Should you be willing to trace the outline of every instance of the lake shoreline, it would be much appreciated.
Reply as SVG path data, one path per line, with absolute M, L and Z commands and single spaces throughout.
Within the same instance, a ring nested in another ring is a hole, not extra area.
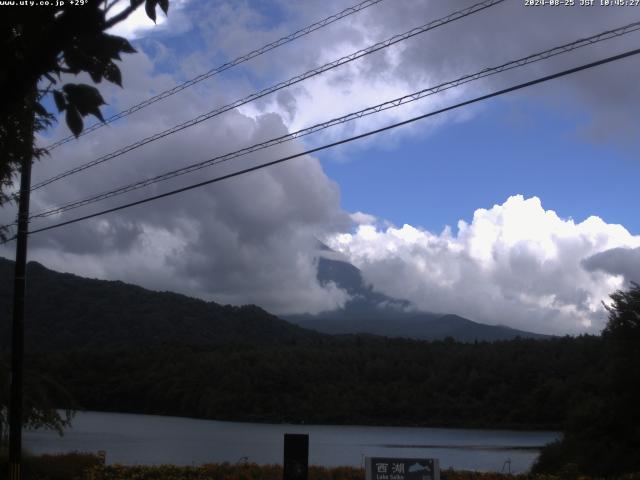
M 440 458 L 443 469 L 451 467 L 460 470 L 498 471 L 510 460 L 512 472 L 523 472 L 529 469 L 537 457 L 541 447 L 560 438 L 560 433 L 554 432 L 410 427 L 277 424 L 233 422 L 166 416 L 79 411 L 61 438 L 55 432 L 37 431 L 25 431 L 25 447 L 34 454 L 52 454 L 76 451 L 106 451 L 107 464 L 140 465 L 154 465 L 167 464 L 182 466 L 244 461 L 264 465 L 281 463 L 283 454 L 283 441 L 285 433 L 300 433 L 309 435 L 309 464 L 330 468 L 343 466 L 360 467 L 365 456 L 378 456 L 416 458 Z
M 387 427 L 458 430 L 486 430 L 512 432 L 526 432 L 530 431 L 543 432 L 558 432 L 562 430 L 562 425 L 532 425 L 517 423 L 509 423 L 497 425 L 491 425 L 481 422 L 452 424 L 448 423 L 431 423 L 427 424 L 395 422 L 361 423 L 337 423 L 327 422 L 321 423 L 288 421 L 261 417 L 255 418 L 248 416 L 213 418 L 199 417 L 175 414 L 155 413 L 150 413 L 143 411 L 128 411 L 103 409 L 97 410 L 74 409 L 74 411 L 81 412 L 110 413 L 124 415 L 142 415 L 154 417 L 173 418 L 220 422 L 277 425 L 308 426 L 363 427 Z

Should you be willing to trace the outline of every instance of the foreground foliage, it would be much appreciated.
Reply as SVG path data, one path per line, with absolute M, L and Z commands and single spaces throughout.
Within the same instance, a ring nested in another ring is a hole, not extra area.
M 23 394 L 23 424 L 26 429 L 38 429 L 42 428 L 55 430 L 62 436 L 64 428 L 70 425 L 74 413 L 72 409 L 73 400 L 69 394 L 61 385 L 50 378 L 38 372 L 34 372 L 25 379 Z M 9 426 L 9 415 L 8 411 L 10 382 L 10 369 L 8 364 L 0 359 L 0 448 L 8 444 Z M 63 404 L 67 404 L 67 409 L 58 411 L 57 407 Z
M 181 467 L 168 465 L 158 466 L 137 466 L 133 467 L 115 466 L 97 467 L 88 472 L 89 477 L 104 480 L 204 480 L 214 479 L 235 480 L 281 480 L 283 474 L 282 467 L 278 465 L 259 465 L 253 464 L 235 465 L 225 463 L 205 465 L 198 467 Z M 318 467 L 309 467 L 309 480 L 345 480 L 360 479 L 364 477 L 361 470 L 348 467 L 342 467 L 330 469 Z
M 97 471 L 101 468 L 104 468 L 104 462 L 103 458 L 94 454 L 86 453 L 74 452 L 60 455 L 47 455 L 35 456 L 27 454 L 23 457 L 22 470 L 24 480 L 90 480 L 90 471 Z M 6 480 L 8 477 L 8 461 L 7 450 L 0 450 L 0 480 Z
M 96 455 L 83 453 L 72 453 L 60 455 L 48 455 L 27 458 L 24 466 L 25 480 L 281 480 L 283 474 L 281 465 L 233 464 L 226 463 L 187 467 L 170 465 L 152 466 L 137 466 L 103 465 L 103 459 Z M 579 477 L 565 474 L 560 476 L 535 474 L 512 475 L 504 474 L 446 470 L 441 472 L 441 480 L 562 480 L 566 479 L 581 480 L 592 480 L 588 477 Z M 309 480 L 364 480 L 364 471 L 359 468 L 345 467 L 327 468 L 312 466 L 309 469 Z M 5 461 L 0 452 L 0 480 L 5 480 L 6 476 Z M 616 480 L 640 480 L 640 474 L 620 476 Z
M 629 291 L 619 291 L 611 295 L 612 304 L 609 308 L 609 321 L 603 332 L 599 366 L 602 374 L 598 383 L 593 385 L 593 391 L 584 396 L 570 411 L 565 426 L 563 439 L 543 449 L 534 470 L 540 472 L 556 472 L 572 464 L 576 471 L 598 476 L 640 471 L 640 285 L 633 283 Z
M 2 8 L 0 19 L 0 109 L 0 205 L 12 200 L 9 193 L 24 158 L 40 158 L 47 150 L 35 147 L 34 132 L 45 130 L 52 125 L 56 116 L 47 110 L 49 104 L 54 102 L 60 114 L 64 112 L 67 125 L 76 138 L 84 128 L 83 119 L 90 114 L 103 121 L 100 107 L 106 103 L 96 87 L 85 84 L 65 83 L 61 80 L 64 74 L 76 75 L 86 73 L 96 85 L 103 80 L 122 86 L 122 76 L 116 61 L 121 60 L 121 54 L 135 53 L 134 49 L 126 39 L 106 33 L 111 28 L 123 21 L 144 3 L 147 15 L 155 21 L 157 5 L 167 14 L 170 0 L 138 0 L 122 1 L 123 8 L 116 14 L 110 11 L 120 0 L 110 2 L 94 1 L 81 2 L 74 6 L 72 2 L 33 2 L 29 8 Z M 7 232 L 6 227 L 0 227 L 0 239 Z

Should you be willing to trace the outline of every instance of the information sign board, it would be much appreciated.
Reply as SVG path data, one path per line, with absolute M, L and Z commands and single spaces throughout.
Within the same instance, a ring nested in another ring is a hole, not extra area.
M 366 480 L 440 480 L 440 476 L 439 463 L 438 459 L 397 458 L 365 457 L 365 464 Z

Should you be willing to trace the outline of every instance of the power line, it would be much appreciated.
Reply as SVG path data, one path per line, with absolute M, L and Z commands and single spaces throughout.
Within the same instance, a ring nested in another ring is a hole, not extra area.
M 462 10 L 457 11 L 446 16 L 410 30 L 402 34 L 396 35 L 388 39 L 313 69 L 238 100 L 163 131 L 150 136 L 79 166 L 40 182 L 31 187 L 32 191 L 74 174 L 122 155 L 128 152 L 177 132 L 193 126 L 214 117 L 277 91 L 308 79 L 405 40 L 428 31 L 478 12 L 500 3 L 506 0 L 485 0 Z
M 265 163 L 184 187 L 129 203 L 38 229 L 32 230 L 29 235 L 76 223 L 82 221 L 170 196 L 255 171 L 300 157 L 387 131 L 430 117 L 465 106 L 528 87 L 555 79 L 632 56 L 640 53 L 640 49 L 635 49 L 626 52 L 546 76 L 522 83 L 440 109 L 358 135 L 310 149 L 300 153 L 287 156 Z M 6 243 L 16 238 L 11 238 L 1 243 Z
M 640 29 L 640 22 L 633 23 L 581 39 L 493 67 L 443 83 L 339 117 L 278 137 L 238 150 L 142 180 L 105 192 L 32 214 L 29 219 L 43 218 L 77 208 L 120 195 L 157 183 L 240 157 L 269 147 L 287 142 L 328 128 L 409 103 L 476 80 L 540 61 L 590 45 L 631 33 Z
M 309 34 L 342 19 L 383 1 L 384 0 L 366 0 L 358 4 L 347 8 L 337 13 L 305 27 L 293 33 L 236 58 L 169 89 L 164 91 L 109 117 L 103 122 L 97 122 L 82 131 L 79 136 L 83 136 L 129 115 L 150 105 L 173 95 L 202 81 L 210 78 L 229 69 Z M 73 134 L 44 147 L 50 151 L 76 138 Z

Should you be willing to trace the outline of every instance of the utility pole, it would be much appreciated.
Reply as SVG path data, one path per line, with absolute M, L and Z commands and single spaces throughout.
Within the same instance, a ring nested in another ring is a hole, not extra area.
M 21 480 L 22 445 L 23 395 L 24 324 L 26 278 L 27 241 L 29 221 L 29 209 L 33 152 L 34 104 L 36 102 L 34 92 L 25 106 L 24 128 L 25 147 L 21 162 L 20 196 L 18 202 L 18 224 L 14 280 L 11 359 L 11 377 L 9 411 L 9 480 Z

